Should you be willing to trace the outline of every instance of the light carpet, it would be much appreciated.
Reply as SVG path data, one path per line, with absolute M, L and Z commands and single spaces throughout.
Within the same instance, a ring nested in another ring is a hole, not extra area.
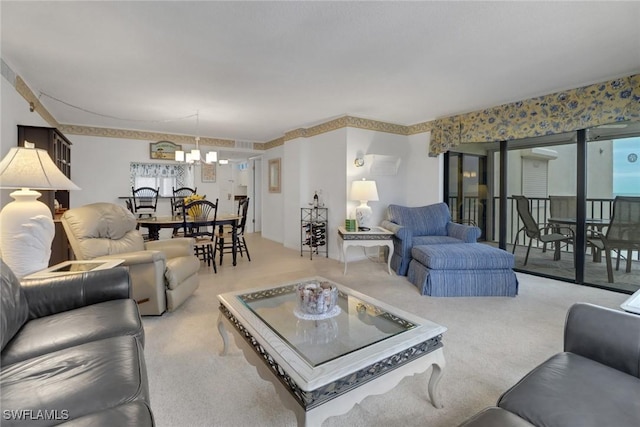
M 200 288 L 177 311 L 158 317 L 143 317 L 146 336 L 145 354 L 149 377 L 151 405 L 158 426 L 297 426 L 294 414 L 282 406 L 272 384 L 261 379 L 253 366 L 246 362 L 241 351 L 233 343 L 229 356 L 219 356 L 223 342 L 216 328 L 218 313 L 217 294 L 231 291 L 271 285 L 309 276 L 320 275 L 447 327 L 443 338 L 446 367 L 439 388 L 444 408 L 436 409 L 431 405 L 427 391 L 428 372 L 406 378 L 395 388 L 386 394 L 369 397 L 346 414 L 328 418 L 322 426 L 456 426 L 483 408 L 495 404 L 500 395 L 534 367 L 562 349 L 564 319 L 568 309 L 574 302 L 588 302 L 617 309 L 628 295 L 521 274 L 518 297 L 475 297 L 435 298 L 424 296 L 404 277 L 387 274 L 386 264 L 365 259 L 349 263 L 347 276 L 343 275 L 344 264 L 324 257 L 301 257 L 299 252 L 263 238 L 256 234 L 247 238 L 253 261 L 240 257 L 237 266 L 232 267 L 230 256 L 226 256 L 216 275 L 203 264 L 200 274 Z M 362 256 L 361 248 L 353 248 L 350 257 Z

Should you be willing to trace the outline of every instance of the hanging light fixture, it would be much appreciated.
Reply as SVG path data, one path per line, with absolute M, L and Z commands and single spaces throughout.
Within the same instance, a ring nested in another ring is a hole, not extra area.
M 200 136 L 195 136 L 195 149 L 193 149 L 187 153 L 182 150 L 177 150 L 175 153 L 175 160 L 181 162 L 185 162 L 190 165 L 198 165 L 202 163 L 215 163 L 217 160 L 217 152 L 213 151 L 207 152 L 205 156 L 204 161 L 202 161 L 201 152 L 199 146 Z M 196 114 L 196 135 L 199 134 L 199 109 Z

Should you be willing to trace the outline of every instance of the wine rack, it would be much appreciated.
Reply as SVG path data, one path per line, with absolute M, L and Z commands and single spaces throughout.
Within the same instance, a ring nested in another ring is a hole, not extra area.
M 328 258 L 327 230 L 328 226 L 328 208 L 301 208 L 301 256 L 308 252 L 311 260 L 314 255 L 323 255 Z

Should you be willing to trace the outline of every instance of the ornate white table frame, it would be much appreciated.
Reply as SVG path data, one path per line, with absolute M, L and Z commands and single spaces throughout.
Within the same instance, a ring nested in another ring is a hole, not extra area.
M 353 362 L 359 358 L 358 351 L 343 357 L 346 361 L 343 368 L 335 360 L 327 363 L 326 371 L 308 381 L 301 377 L 314 369 L 291 355 L 296 352 L 281 341 L 271 329 L 247 309 L 243 312 L 226 295 L 219 295 L 220 309 L 217 327 L 224 344 L 221 356 L 226 355 L 229 347 L 228 332 L 231 331 L 237 345 L 242 351 L 247 361 L 255 367 L 260 377 L 274 384 L 276 391 L 284 406 L 294 412 L 299 426 L 319 426 L 329 417 L 345 414 L 368 396 L 386 393 L 397 386 L 403 378 L 428 371 L 429 366 L 433 368 L 427 386 L 428 395 L 434 407 L 441 408 L 437 387 L 446 367 L 442 345 L 442 333 L 447 329 L 439 325 L 434 335 L 416 343 L 416 333 L 404 347 L 395 336 L 385 352 L 380 352 L 379 342 L 374 356 L 370 351 L 361 363 Z M 245 315 L 251 319 L 241 319 Z
M 390 260 L 394 249 L 392 241 L 393 232 L 392 232 L 380 227 L 372 227 L 370 231 L 347 232 L 345 227 L 341 226 L 338 229 L 339 236 L 342 241 L 342 253 L 344 264 L 344 270 L 343 275 L 346 275 L 348 262 L 347 255 L 347 251 L 349 247 L 359 246 L 364 247 L 376 247 L 385 246 L 389 249 L 387 256 L 387 264 L 388 272 L 391 276 Z

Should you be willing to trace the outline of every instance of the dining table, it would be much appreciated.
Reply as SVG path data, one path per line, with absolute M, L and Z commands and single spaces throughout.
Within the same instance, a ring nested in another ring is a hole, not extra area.
M 137 222 L 139 226 L 148 229 L 150 240 L 159 240 L 160 229 L 177 229 L 182 227 L 186 224 L 187 227 L 195 227 L 200 222 L 188 216 L 187 215 L 186 222 L 182 215 L 167 215 L 165 216 L 155 216 L 147 218 L 139 218 Z M 238 224 L 242 217 L 241 215 L 233 214 L 221 214 L 216 217 L 215 225 L 219 228 L 221 234 L 225 225 L 230 225 L 232 228 L 232 253 L 233 265 L 236 266 L 237 256 L 237 230 Z
M 597 239 L 597 235 L 602 233 L 604 228 L 610 224 L 610 219 L 604 218 L 586 218 L 585 221 L 587 228 L 596 231 L 596 236 L 591 236 Z M 548 222 L 551 224 L 563 225 L 567 226 L 577 226 L 577 219 L 574 217 L 553 217 L 548 219 Z M 601 262 L 601 253 L 600 249 L 596 246 L 592 245 L 594 249 L 593 254 L 593 262 Z

